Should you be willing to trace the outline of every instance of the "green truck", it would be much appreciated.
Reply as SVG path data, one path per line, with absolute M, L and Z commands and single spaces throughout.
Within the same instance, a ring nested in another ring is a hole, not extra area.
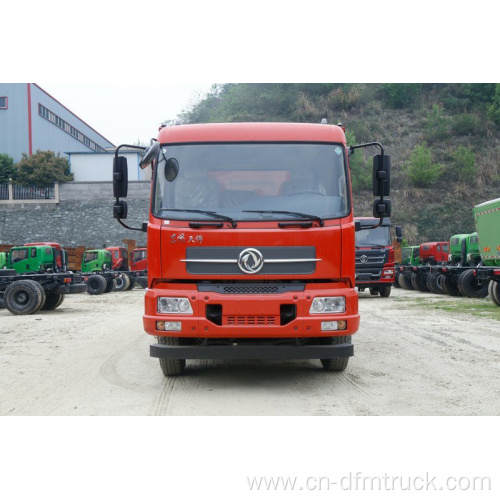
M 83 281 L 81 277 L 71 272 L 62 271 L 57 262 L 60 256 L 50 245 L 31 245 L 11 248 L 9 252 L 3 256 L 0 268 L 0 309 L 6 308 L 12 313 L 18 315 L 26 315 L 35 313 L 41 310 L 52 310 L 58 308 L 62 303 L 66 294 L 82 293 L 87 290 L 87 286 Z
M 408 290 L 414 289 L 412 284 L 410 275 L 406 273 L 405 268 L 412 267 L 420 265 L 420 246 L 409 246 L 402 249 L 401 263 L 398 267 L 396 272 L 397 274 L 396 278 L 401 288 Z
M 479 251 L 478 234 L 476 232 L 471 234 L 461 234 L 453 235 L 450 240 L 450 244 L 449 263 L 451 264 L 463 266 L 477 266 L 481 260 L 481 256 Z
M 479 241 L 479 250 L 483 265 L 476 270 L 476 275 L 479 280 L 488 283 L 488 290 L 490 298 L 496 305 L 500 306 L 500 198 L 474 206 L 473 212 Z
M 115 291 L 116 287 L 116 279 L 119 273 L 112 271 L 112 256 L 110 252 L 104 249 L 92 249 L 84 252 L 82 260 L 81 272 L 87 285 L 87 290 L 90 295 L 99 295 L 103 293 L 109 293 Z
M 2 269 L 6 269 L 7 267 L 7 254 L 4 252 L 0 252 L 0 270 Z

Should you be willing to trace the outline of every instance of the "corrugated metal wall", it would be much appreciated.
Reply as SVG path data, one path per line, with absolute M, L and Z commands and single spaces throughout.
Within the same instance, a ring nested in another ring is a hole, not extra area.
M 6 96 L 8 99 L 8 109 L 0 109 L 0 153 L 5 153 L 12 157 L 17 161 L 21 158 L 23 152 L 28 153 L 29 149 L 28 124 L 28 105 L 27 84 L 10 84 L 0 83 L 0 96 Z
M 35 84 L 31 84 L 32 150 L 34 154 L 38 149 L 55 151 L 64 155 L 64 151 L 93 151 L 90 147 L 75 138 L 39 114 L 39 103 L 103 148 L 111 147 L 114 145 L 99 134 L 51 97 Z M 0 83 L 0 96 L 8 96 L 8 109 L 0 111 L 0 153 L 6 153 L 13 157 L 15 161 L 19 161 L 23 153 L 29 153 L 28 98 L 28 88 L 26 83 L 10 84 Z

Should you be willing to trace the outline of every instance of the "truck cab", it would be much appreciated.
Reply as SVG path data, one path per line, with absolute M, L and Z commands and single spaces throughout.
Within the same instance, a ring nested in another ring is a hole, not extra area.
M 14 270 L 19 274 L 43 272 L 55 272 L 55 255 L 52 247 L 45 245 L 38 245 L 36 246 L 30 246 L 14 247 L 10 249 L 8 259 L 8 267 Z
M 85 273 L 90 273 L 98 271 L 108 271 L 112 269 L 112 257 L 110 252 L 106 250 L 102 249 L 95 249 L 93 250 L 88 250 L 84 252 L 82 260 L 82 265 L 81 270 Z
M 391 233 L 391 224 L 390 219 L 384 219 L 384 222 L 379 227 L 373 228 L 377 224 L 377 219 L 371 218 L 355 218 L 355 222 L 359 223 L 360 227 L 356 234 L 355 240 L 356 246 L 356 285 L 361 293 L 368 287 L 372 295 L 380 294 L 381 297 L 389 297 L 395 277 L 395 255 Z
M 115 271 L 129 271 L 129 263 L 128 250 L 124 247 L 109 247 L 105 249 L 111 254 L 112 262 L 111 268 Z
M 60 244 L 55 242 L 38 242 L 34 243 L 28 243 L 23 246 L 33 247 L 34 246 L 49 246 L 53 249 L 55 268 L 55 272 L 66 272 L 68 269 L 68 265 L 67 252 L 63 249 L 62 249 Z
M 327 371 L 343 371 L 352 352 L 351 337 L 359 328 L 358 298 L 355 288 L 355 233 L 348 154 L 358 147 L 378 147 L 382 153 L 374 157 L 374 195 L 381 199 L 374 204 L 374 214 L 390 217 L 389 182 L 389 159 L 379 142 L 347 147 L 343 128 L 339 126 L 287 123 L 229 123 L 173 126 L 162 128 L 157 138 L 144 154 L 141 167 L 152 165 L 153 173 L 149 222 L 143 226 L 148 234 L 148 286 L 145 296 L 144 329 L 159 342 L 150 346 L 150 355 L 159 358 L 164 376 L 181 375 L 188 359 L 319 359 Z M 119 199 L 127 195 L 127 158 L 118 155 L 117 149 L 113 165 L 115 202 L 113 214 L 120 224 L 130 229 L 122 220 L 127 217 L 127 203 Z
M 147 270 L 147 248 L 137 248 L 132 251 L 131 266 L 131 271 L 143 271 Z
M 444 264 L 448 262 L 449 250 L 449 242 L 445 241 L 443 242 L 427 242 L 420 245 L 419 258 L 420 256 L 420 263 L 435 264 Z
M 450 252 L 448 262 L 453 265 L 466 266 L 477 266 L 481 259 L 479 248 L 479 240 L 478 240 L 477 232 L 470 234 L 461 234 L 453 235 L 450 240 Z
M 420 246 L 409 246 L 402 249 L 402 255 L 401 266 L 420 266 Z

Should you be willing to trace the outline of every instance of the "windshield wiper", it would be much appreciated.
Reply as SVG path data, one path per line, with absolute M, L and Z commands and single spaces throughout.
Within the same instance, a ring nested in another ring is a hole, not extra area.
M 208 211 L 193 209 L 181 209 L 165 208 L 161 208 L 159 212 L 167 212 L 165 211 L 176 212 L 197 213 L 207 215 L 216 219 L 225 221 L 230 222 L 233 228 L 237 227 L 236 221 L 230 217 L 217 213 L 213 211 Z
M 297 212 L 286 211 L 270 210 L 244 210 L 241 212 L 251 213 L 274 214 L 278 214 L 293 215 L 301 218 L 305 220 L 312 220 L 318 222 L 319 226 L 324 226 L 324 220 L 320 217 L 315 215 L 311 215 Z
M 355 245 L 355 246 L 357 249 L 362 248 L 371 247 L 375 247 L 384 248 L 386 245 L 377 244 L 373 243 L 365 243 L 367 244 L 359 245 Z

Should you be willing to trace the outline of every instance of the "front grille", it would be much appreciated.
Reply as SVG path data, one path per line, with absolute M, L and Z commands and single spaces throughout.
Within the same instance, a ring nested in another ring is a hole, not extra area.
M 211 284 L 198 284 L 197 287 L 199 292 L 214 292 L 222 294 L 277 294 L 291 292 L 304 291 L 305 287 L 305 283 L 260 283 L 233 283 Z
M 274 294 L 279 293 L 279 286 L 271 286 L 273 285 L 263 286 L 259 285 L 255 286 L 247 286 L 230 285 L 222 287 L 222 293 L 229 294 Z
M 202 275 L 243 275 L 245 274 L 238 265 L 237 260 L 241 252 L 247 249 L 247 247 L 188 247 L 186 250 L 186 269 L 188 273 Z M 316 259 L 316 251 L 315 247 L 254 247 L 261 252 L 264 260 L 263 267 L 255 274 L 264 275 L 294 275 L 313 274 L 316 269 L 316 264 L 315 260 L 303 262 L 266 262 L 266 260 L 286 259 L 284 260 Z M 188 260 L 208 260 L 211 262 L 191 262 Z M 212 262 L 215 260 L 228 260 L 231 262 Z
M 276 325 L 277 321 L 275 316 L 226 316 L 226 325 L 241 326 Z
M 384 265 L 386 257 L 386 253 L 384 249 L 379 250 L 357 250 L 355 260 L 356 266 L 363 266 Z

